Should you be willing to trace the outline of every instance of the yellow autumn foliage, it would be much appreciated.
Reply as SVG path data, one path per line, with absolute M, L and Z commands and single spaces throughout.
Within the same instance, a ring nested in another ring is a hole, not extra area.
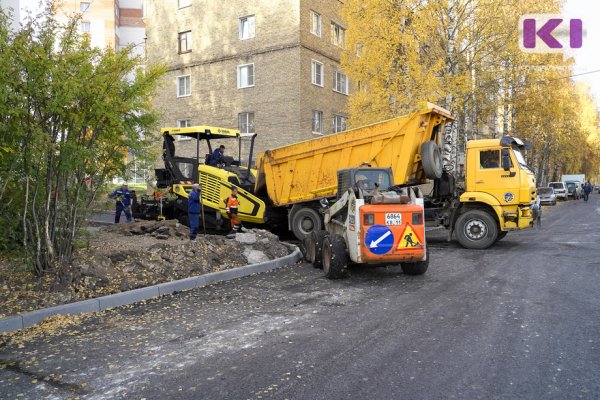
M 359 126 L 413 111 L 426 101 L 433 101 L 449 109 L 457 117 L 453 135 L 443 137 L 460 153 L 465 140 L 500 136 L 510 132 L 533 142 L 533 148 L 527 158 L 542 184 L 565 173 L 585 173 L 590 176 L 599 174 L 600 145 L 598 137 L 597 108 L 587 89 L 571 80 L 573 60 L 565 59 L 559 54 L 530 54 L 520 51 L 518 23 L 521 15 L 531 13 L 560 13 L 560 1 L 524 0 L 428 0 L 346 0 L 343 10 L 343 17 L 347 26 L 347 47 L 342 56 L 342 65 L 355 87 L 348 104 L 349 124 Z

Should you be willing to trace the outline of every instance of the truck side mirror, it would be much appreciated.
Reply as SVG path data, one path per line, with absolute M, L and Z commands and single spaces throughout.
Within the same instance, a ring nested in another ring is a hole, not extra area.
M 503 155 L 502 158 L 502 167 L 505 171 L 509 171 L 510 169 L 511 164 L 510 157 L 507 155 Z
M 502 149 L 502 160 L 501 158 L 502 163 L 502 167 L 505 171 L 509 171 L 511 166 L 511 162 L 510 158 L 509 151 L 508 149 Z

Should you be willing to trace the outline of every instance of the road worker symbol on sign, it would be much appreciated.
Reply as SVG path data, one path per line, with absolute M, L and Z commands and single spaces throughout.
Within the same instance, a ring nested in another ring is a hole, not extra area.
M 375 225 L 367 230 L 365 237 L 365 244 L 368 249 L 374 254 L 380 255 L 388 253 L 392 249 L 395 240 L 392 232 L 387 226 L 379 225 Z
M 423 245 L 418 237 L 409 224 L 407 224 L 405 229 L 403 233 L 400 237 L 400 240 L 397 249 L 399 250 L 403 248 L 413 248 L 417 247 L 421 248 Z

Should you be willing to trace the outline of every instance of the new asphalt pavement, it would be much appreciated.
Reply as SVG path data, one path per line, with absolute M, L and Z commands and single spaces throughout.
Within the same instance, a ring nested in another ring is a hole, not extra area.
M 336 281 L 325 280 L 320 270 L 300 264 L 84 317 L 78 324 L 27 331 L 0 342 L 0 398 L 55 399 L 260 399 L 600 399 L 600 195 L 594 193 L 588 202 L 572 201 L 545 208 L 541 227 L 511 234 L 486 251 L 465 250 L 454 242 L 446 242 L 443 232 L 428 235 L 432 263 L 424 276 L 405 276 L 399 267 L 352 267 L 348 278 Z

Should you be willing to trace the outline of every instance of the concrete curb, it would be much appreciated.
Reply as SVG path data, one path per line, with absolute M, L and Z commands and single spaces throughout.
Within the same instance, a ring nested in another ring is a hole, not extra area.
M 66 315 L 74 315 L 84 313 L 101 311 L 111 308 L 134 303 L 164 295 L 168 295 L 176 292 L 198 288 L 213 284 L 279 268 L 285 266 L 293 265 L 302 258 L 302 253 L 297 246 L 285 243 L 293 252 L 287 256 L 261 263 L 253 264 L 231 269 L 164 283 L 147 287 L 86 300 L 42 309 L 0 319 L 0 333 L 8 332 L 30 327 L 39 323 L 49 316 L 61 314 Z

